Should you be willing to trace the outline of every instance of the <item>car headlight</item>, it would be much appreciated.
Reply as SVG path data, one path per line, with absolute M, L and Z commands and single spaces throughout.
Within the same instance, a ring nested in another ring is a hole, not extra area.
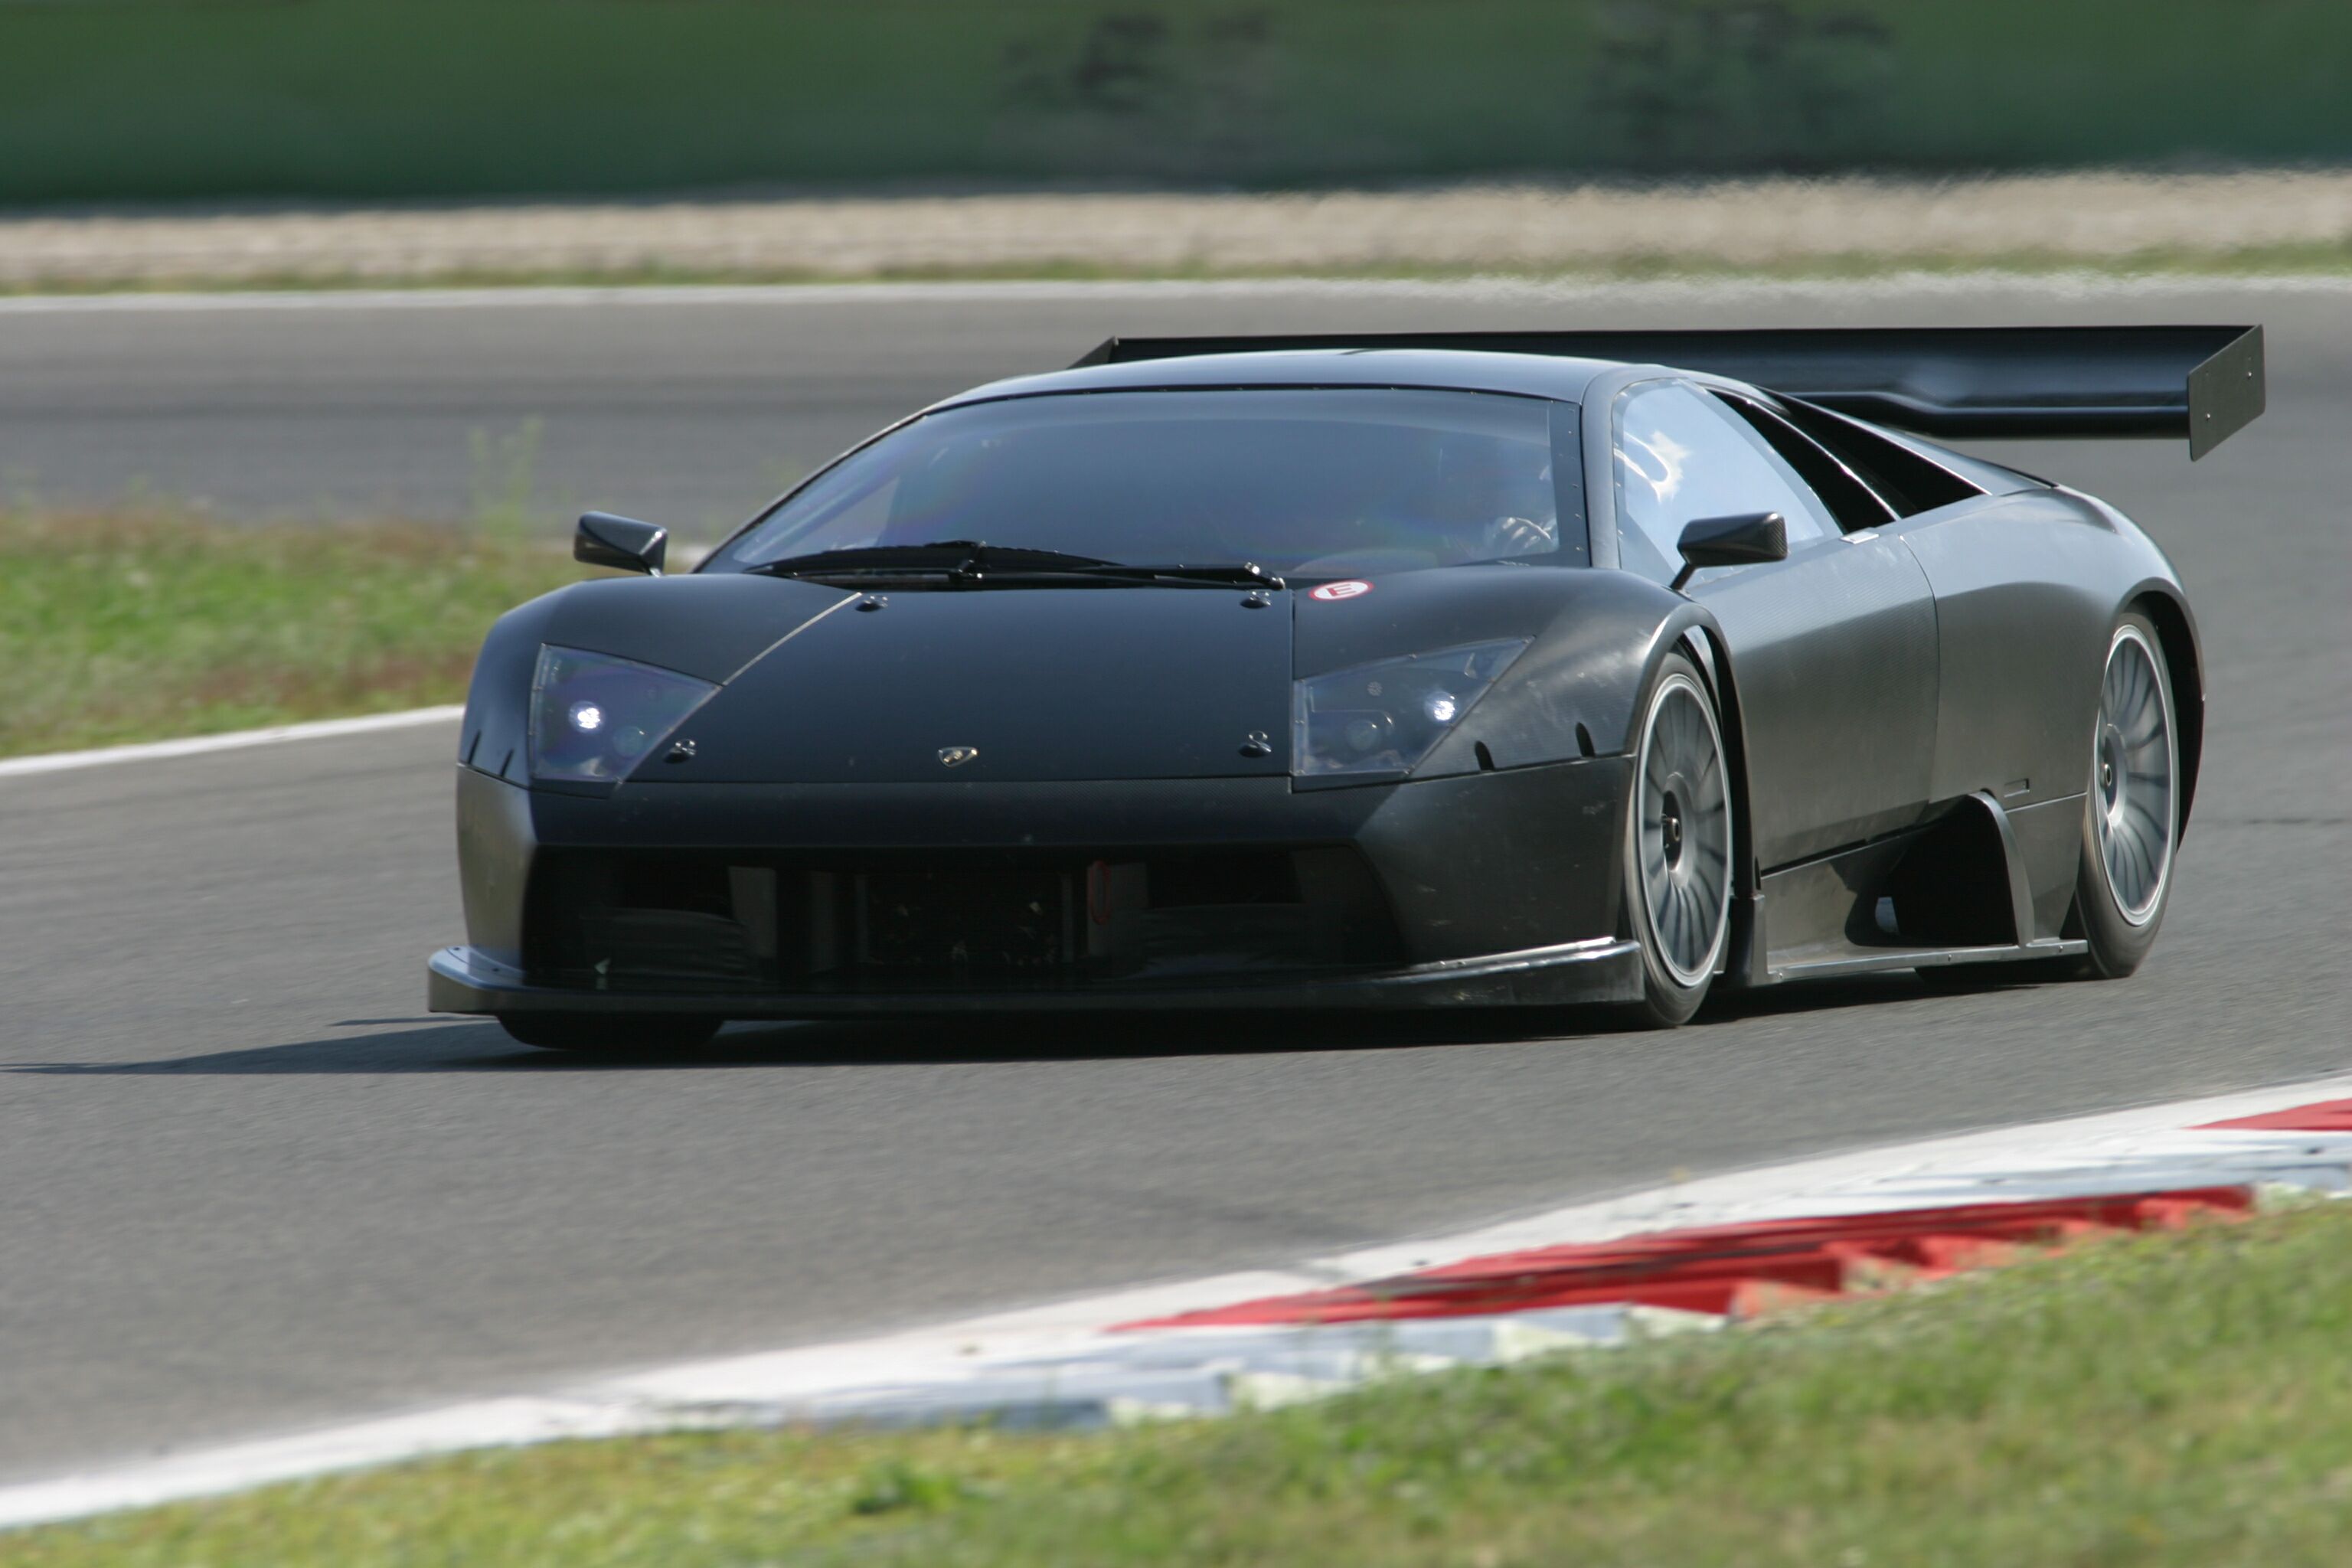
M 1293 772 L 1298 776 L 1402 774 L 1418 763 L 1528 645 L 1525 638 L 1473 645 L 1425 655 L 1363 666 L 1297 682 L 1295 686 Z
M 658 668 L 592 652 L 543 645 L 540 651 L 533 684 L 530 756 L 531 776 L 547 780 L 610 781 L 624 778 L 718 689 L 715 685 Z

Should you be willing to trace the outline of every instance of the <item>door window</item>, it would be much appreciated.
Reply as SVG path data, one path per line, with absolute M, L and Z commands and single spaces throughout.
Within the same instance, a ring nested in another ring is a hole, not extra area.
M 1686 383 L 1655 381 L 1630 389 L 1616 401 L 1612 449 L 1622 567 L 1669 583 L 1680 568 L 1679 542 L 1684 527 L 1697 519 L 1775 510 L 1783 514 L 1791 552 L 1834 531 L 1823 508 L 1790 467 L 1757 433 L 1719 403 Z

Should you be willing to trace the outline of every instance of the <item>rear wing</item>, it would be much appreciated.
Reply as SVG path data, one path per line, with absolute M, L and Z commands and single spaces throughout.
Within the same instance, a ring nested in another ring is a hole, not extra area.
M 1954 438 L 2187 437 L 2193 460 L 2260 416 L 2265 407 L 2263 339 L 2261 326 L 2152 326 L 1878 328 L 1442 332 L 1108 339 L 1076 363 L 1081 366 L 1222 353 L 1292 350 L 1471 350 L 1661 364 L 1743 381 L 1861 418 L 1931 437 Z

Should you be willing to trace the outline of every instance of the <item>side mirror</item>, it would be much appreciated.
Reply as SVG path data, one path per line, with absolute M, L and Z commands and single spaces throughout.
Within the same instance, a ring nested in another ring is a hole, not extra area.
M 572 552 L 576 561 L 592 565 L 658 576 L 662 575 L 667 540 L 666 528 L 606 513 L 591 511 L 579 517 Z
M 1704 567 L 1785 560 L 1788 553 L 1785 521 L 1781 513 L 1769 511 L 1696 520 L 1687 524 L 1679 537 L 1678 547 L 1685 564 L 1669 586 L 1679 593 L 1696 571 Z

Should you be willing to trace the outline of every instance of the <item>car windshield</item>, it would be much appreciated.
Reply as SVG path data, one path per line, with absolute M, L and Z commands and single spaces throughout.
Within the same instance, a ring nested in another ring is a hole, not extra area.
M 1336 577 L 1507 558 L 1582 565 L 1586 557 L 1573 405 L 1515 395 L 1412 388 L 1130 392 L 1049 395 L 962 405 L 926 416 L 860 449 L 801 488 L 713 557 L 713 570 L 740 570 L 833 551 L 979 540 L 991 547 L 1056 552 L 1126 563 L 1254 563 L 1287 575 Z

